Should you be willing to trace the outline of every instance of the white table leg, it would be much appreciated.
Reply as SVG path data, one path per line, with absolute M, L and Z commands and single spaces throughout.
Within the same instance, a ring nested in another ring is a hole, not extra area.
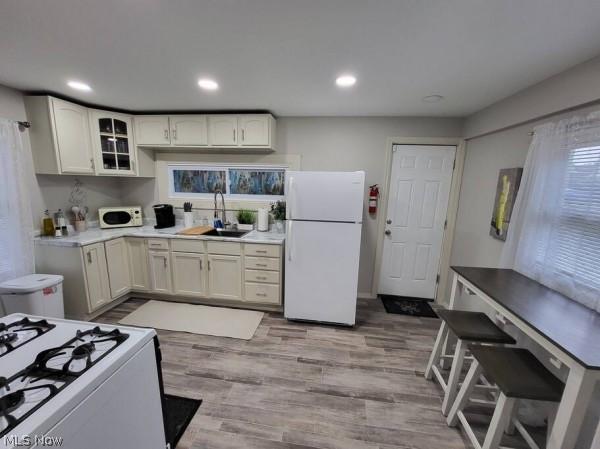
M 595 373 L 577 365 L 570 368 L 562 399 L 559 405 L 547 445 L 547 449 L 573 449 L 576 443 L 582 423 L 590 401 L 597 377 Z
M 458 280 L 458 274 L 454 272 L 452 284 L 451 293 L 448 305 L 448 309 L 451 310 L 455 308 L 456 304 L 457 297 L 461 296 L 462 290 L 462 284 Z M 441 354 L 444 355 L 448 354 L 448 350 L 451 346 L 453 341 L 452 340 L 449 333 L 447 332 L 444 338 Z M 446 359 L 442 358 L 439 364 L 442 369 L 448 369 L 448 363 Z
M 447 416 L 452 406 L 457 393 L 458 385 L 460 376 L 463 366 L 465 353 L 467 348 L 464 342 L 460 338 L 457 342 L 447 385 L 442 406 L 442 415 Z

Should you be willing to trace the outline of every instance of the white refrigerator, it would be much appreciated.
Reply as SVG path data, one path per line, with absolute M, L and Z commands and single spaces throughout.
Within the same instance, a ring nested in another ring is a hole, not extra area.
M 285 296 L 284 313 L 286 318 L 292 320 L 305 320 L 353 326 L 355 322 L 358 278 L 365 175 L 364 171 L 350 172 L 325 172 L 291 171 L 286 173 L 286 213 Z

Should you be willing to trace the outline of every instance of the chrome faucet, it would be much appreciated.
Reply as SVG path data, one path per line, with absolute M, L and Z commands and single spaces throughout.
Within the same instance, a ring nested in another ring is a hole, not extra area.
M 217 197 L 220 193 L 222 206 L 221 211 L 221 220 L 223 224 L 223 227 L 226 228 L 228 223 L 226 221 L 226 210 L 224 197 L 222 192 L 220 189 L 216 189 L 214 193 L 214 218 L 218 217 Z

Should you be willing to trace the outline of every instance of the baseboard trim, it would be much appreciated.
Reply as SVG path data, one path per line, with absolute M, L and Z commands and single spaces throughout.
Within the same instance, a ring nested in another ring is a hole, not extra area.
M 370 292 L 358 292 L 357 297 L 363 299 L 376 299 L 377 297 L 377 295 L 375 295 Z

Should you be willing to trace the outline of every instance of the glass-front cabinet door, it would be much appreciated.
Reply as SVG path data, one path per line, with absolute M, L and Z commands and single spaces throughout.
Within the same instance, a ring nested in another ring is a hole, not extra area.
M 133 142 L 132 117 L 106 111 L 92 111 L 91 115 L 92 127 L 96 152 L 95 160 L 97 173 L 108 175 L 136 175 L 135 164 L 135 148 Z

